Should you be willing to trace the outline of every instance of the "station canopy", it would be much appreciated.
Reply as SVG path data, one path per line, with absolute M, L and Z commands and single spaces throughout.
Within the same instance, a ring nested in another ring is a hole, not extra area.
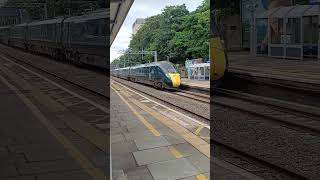
M 287 18 L 296 17 L 311 16 L 318 15 L 318 6 L 314 5 L 297 5 L 295 6 L 287 6 L 274 8 L 257 15 L 256 18 Z
M 110 5 L 110 31 L 111 35 L 110 40 L 111 44 L 110 43 L 110 47 L 117 35 L 128 13 L 132 5 L 134 0 L 111 0 Z

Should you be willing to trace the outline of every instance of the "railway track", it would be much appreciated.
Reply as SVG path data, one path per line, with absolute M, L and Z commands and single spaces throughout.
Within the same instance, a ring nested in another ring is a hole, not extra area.
M 92 75 L 107 76 L 106 70 L 98 69 L 100 68 L 89 67 L 85 69 L 84 68 L 85 72 L 78 73 L 73 75 L 73 72 L 77 70 L 83 70 L 80 68 L 76 67 L 68 62 L 58 62 L 53 59 L 46 60 L 52 62 L 59 64 L 63 64 L 62 68 L 55 71 L 45 67 L 47 66 L 51 66 L 53 65 L 45 62 L 42 64 L 33 63 L 29 58 L 47 58 L 45 57 L 26 53 L 19 50 L 13 49 L 9 47 L 4 47 L 1 53 L 6 57 L 11 59 L 18 63 L 36 70 L 39 72 L 50 75 L 51 76 L 79 88 L 96 95 L 104 99 L 109 99 L 107 92 L 100 89 L 108 89 L 107 81 L 104 87 L 103 85 L 97 87 L 93 86 L 92 87 L 92 83 L 98 83 L 96 82 L 91 82 L 94 80 L 90 77 L 85 77 L 90 75 L 86 74 L 87 73 L 93 72 Z M 82 81 L 81 82 L 75 79 L 77 74 Z M 71 76 L 75 76 L 74 80 L 70 75 Z M 64 72 L 62 73 L 58 71 Z
M 41 93 L 45 95 L 41 97 L 48 97 L 52 100 L 60 104 L 67 109 L 78 118 L 83 121 L 89 124 L 93 128 L 97 130 L 102 134 L 106 135 L 108 130 L 108 125 L 106 124 L 109 117 L 109 108 L 108 110 L 109 97 L 105 94 L 77 83 L 64 78 L 52 72 L 50 72 L 42 68 L 19 59 L 12 57 L 5 56 L 1 56 L 0 60 L 4 62 L 2 63 L 8 70 L 8 72 L 14 73 L 17 79 L 21 79 L 25 81 L 30 85 L 35 88 Z M 88 140 L 94 143 L 96 143 L 96 139 L 90 139 L 86 134 L 86 132 L 77 132 L 85 138 L 89 138 Z M 103 144 L 96 144 L 101 150 L 106 151 Z M 61 119 L 67 119 L 66 117 Z
M 237 112 L 240 114 L 244 114 L 245 119 L 250 120 L 253 116 L 255 120 L 255 128 L 259 129 L 265 126 L 275 127 L 271 131 L 278 131 L 275 129 L 287 129 L 288 132 L 299 132 L 299 136 L 296 136 L 296 139 L 302 139 L 308 137 L 316 138 L 320 136 L 320 129 L 319 112 L 318 108 L 280 100 L 248 94 L 240 92 L 220 88 L 215 91 L 215 95 L 212 99 L 213 106 L 217 109 L 227 109 L 228 113 Z M 277 160 L 273 157 L 269 157 L 271 153 L 266 152 L 274 150 L 265 150 L 257 148 L 253 151 L 242 147 L 245 143 L 248 146 L 260 145 L 260 147 L 271 148 L 266 145 L 261 145 L 258 139 L 254 140 L 258 142 L 251 142 L 248 139 L 241 144 L 237 144 L 228 142 L 227 139 L 216 138 L 211 138 L 212 145 L 220 146 L 231 154 L 229 157 L 224 157 L 225 160 L 229 159 L 233 163 L 244 168 L 248 166 L 249 170 L 253 168 L 245 163 L 251 161 L 255 164 L 263 168 L 258 171 L 253 173 L 257 175 L 261 174 L 268 179 L 312 179 L 312 177 L 316 171 L 312 173 L 297 168 L 302 164 L 307 167 L 308 161 L 303 159 L 298 159 L 302 157 L 294 157 L 295 161 L 300 163 L 296 164 L 289 164 L 287 159 L 280 156 Z M 305 153 L 308 151 L 312 151 L 312 147 L 304 152 L 299 152 L 300 148 L 292 152 L 291 147 L 282 152 L 284 147 L 289 144 L 293 145 L 295 141 L 282 136 L 281 139 L 286 139 L 287 144 L 279 147 L 282 153 Z M 243 132 L 243 128 L 247 126 L 246 121 L 238 123 L 244 127 L 235 133 L 241 135 L 245 133 L 250 136 L 250 133 Z M 219 136 L 221 132 L 217 129 L 212 131 L 213 133 L 213 137 Z M 217 122 L 210 125 L 215 129 L 214 126 L 223 127 Z M 257 136 L 258 133 L 256 129 L 251 136 Z M 239 158 L 247 159 L 243 162 L 239 163 Z M 272 178 L 266 174 L 273 171 Z M 241 118 L 230 120 L 234 122 L 240 120 Z M 277 143 L 272 141 L 270 135 L 270 143 L 272 144 Z M 310 139 L 305 139 L 305 141 L 310 141 Z M 233 138 L 231 134 L 229 138 Z M 231 156 L 237 157 L 233 159 Z M 318 166 L 314 165 L 315 169 Z M 231 130 L 233 127 L 229 126 Z M 265 136 L 264 141 L 267 140 Z
M 190 91 L 182 90 L 174 90 L 176 91 L 172 91 L 172 93 L 177 95 L 191 99 L 197 101 L 205 103 L 210 104 L 210 95 L 207 95 L 203 94 Z
M 129 83 L 126 83 L 125 85 L 143 94 L 145 94 L 159 101 L 169 105 L 183 112 L 187 112 L 187 113 L 197 117 L 201 119 L 203 121 L 209 122 L 210 121 L 210 117 L 206 116 L 191 110 L 186 108 L 181 107 L 179 104 L 167 101 L 162 98 L 158 96 L 154 95 L 154 93 L 149 93 L 142 90 L 138 88 L 133 86 Z M 210 102 L 210 100 L 205 100 L 203 96 L 202 97 L 192 92 L 191 93 L 182 91 L 176 92 L 168 91 L 164 91 L 167 93 L 176 95 L 180 97 L 186 97 L 194 101 L 195 101 L 207 104 L 207 106 Z M 125 80 L 113 77 L 112 79 L 119 83 L 123 84 L 123 82 L 127 80 Z
M 295 103 L 280 100 L 264 97 L 252 95 L 245 93 L 241 93 L 236 91 L 219 88 L 216 91 L 222 98 L 217 97 L 213 99 L 213 104 L 230 108 L 252 114 L 258 116 L 281 123 L 287 125 L 296 127 L 304 130 L 308 132 L 320 133 L 320 126 L 319 128 L 320 121 L 317 119 L 320 119 L 320 108 L 310 106 L 302 105 Z M 269 112 L 265 110 L 270 110 Z M 231 99 L 227 97 L 233 98 Z

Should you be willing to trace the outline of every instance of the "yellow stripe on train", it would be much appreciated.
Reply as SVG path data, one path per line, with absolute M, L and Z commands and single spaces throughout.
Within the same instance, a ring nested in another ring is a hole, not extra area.
M 171 79 L 172 83 L 172 87 L 174 88 L 178 88 L 180 86 L 181 82 L 181 78 L 179 73 L 169 73 L 169 75 Z

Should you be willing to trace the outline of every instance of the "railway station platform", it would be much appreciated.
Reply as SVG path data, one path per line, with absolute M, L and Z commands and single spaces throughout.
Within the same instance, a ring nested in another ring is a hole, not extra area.
M 187 78 L 181 78 L 181 88 L 185 89 L 189 89 L 193 90 L 192 89 L 201 91 L 210 92 L 210 81 L 206 80 L 191 80 Z
M 305 86 L 309 87 L 312 86 L 317 86 L 317 89 L 320 90 L 320 62 L 315 59 L 298 60 L 284 59 L 280 59 L 268 57 L 253 57 L 245 53 L 233 53 L 228 55 L 229 65 L 228 71 L 232 74 L 244 75 L 264 79 L 273 79 L 274 81 L 278 80 L 282 83 L 294 86 L 301 86 L 302 88 Z
M 104 179 L 109 176 L 107 166 L 107 155 L 98 149 L 66 125 L 57 115 L 65 114 L 65 112 L 51 109 L 35 98 L 31 86 L 22 86 L 8 74 L 8 71 L 1 67 L 0 70 L 0 108 L 1 109 L 0 118 L 0 180 L 51 180 L 64 179 L 75 180 Z M 7 66 L 9 63 L 4 63 L 0 57 L 2 66 Z
M 183 115 L 152 100 L 115 81 L 111 81 L 111 91 L 110 89 L 111 105 L 110 110 L 111 122 L 110 126 L 111 132 L 111 141 L 112 175 L 113 179 L 146 180 L 205 180 L 209 179 L 222 180 L 248 180 L 250 179 L 259 180 L 260 178 L 230 164 L 214 158 L 210 160 L 210 126 L 202 123 Z M 210 164 L 213 169 L 210 172 Z

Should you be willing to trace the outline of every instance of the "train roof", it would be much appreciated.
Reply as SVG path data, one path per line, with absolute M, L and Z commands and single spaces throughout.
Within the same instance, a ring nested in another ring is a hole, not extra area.
M 108 18 L 110 13 L 108 13 L 110 12 L 106 10 L 108 9 L 102 9 L 104 10 L 99 10 L 91 12 L 91 13 L 78 16 L 76 16 L 70 17 L 65 20 L 65 22 L 73 22 L 78 23 L 94 19 L 106 19 Z
M 114 70 L 118 70 L 131 69 L 146 67 L 155 66 L 160 66 L 164 64 L 171 64 L 172 66 L 172 63 L 167 61 L 158 61 L 160 62 L 155 62 L 143 64 L 135 66 L 122 68 L 116 69 Z
M 24 24 L 19 24 L 12 26 L 15 27 L 23 27 L 27 26 L 27 23 L 22 23 Z
M 40 21 L 32 22 L 27 25 L 32 26 L 47 24 L 61 23 L 62 22 L 64 18 L 63 17 L 59 17 L 59 18 L 52 19 Z
M 160 62 L 155 62 L 143 64 L 131 67 L 132 68 L 139 68 L 144 67 L 157 66 L 161 66 L 163 64 L 173 64 L 167 61 L 158 61 Z
M 10 25 L 8 26 L 0 26 L 0 29 L 6 29 L 12 27 Z

